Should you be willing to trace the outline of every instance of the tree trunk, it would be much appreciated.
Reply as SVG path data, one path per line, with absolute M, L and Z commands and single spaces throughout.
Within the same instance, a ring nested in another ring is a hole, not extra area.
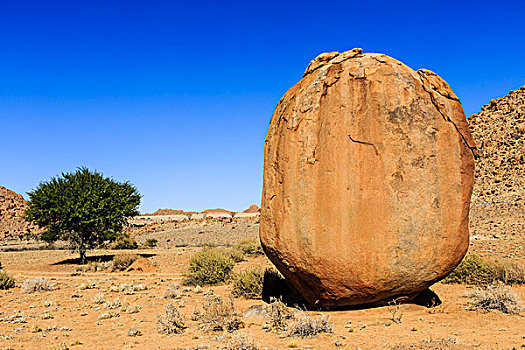
M 82 249 L 79 251 L 80 255 L 81 264 L 84 265 L 86 262 L 86 251 Z

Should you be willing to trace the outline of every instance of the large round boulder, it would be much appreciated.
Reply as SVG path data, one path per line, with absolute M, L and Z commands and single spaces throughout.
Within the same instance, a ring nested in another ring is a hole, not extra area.
M 260 229 L 260 238 L 267 255 L 294 288 L 311 304 L 320 308 L 333 308 L 374 302 L 393 297 L 414 297 L 452 271 L 462 259 L 468 248 L 468 219 L 470 199 L 473 185 L 475 145 L 459 100 L 446 82 L 433 72 L 423 69 L 416 72 L 404 64 L 384 54 L 363 53 L 360 48 L 342 53 L 323 53 L 311 62 L 301 80 L 284 95 L 273 114 L 265 144 L 263 187 Z

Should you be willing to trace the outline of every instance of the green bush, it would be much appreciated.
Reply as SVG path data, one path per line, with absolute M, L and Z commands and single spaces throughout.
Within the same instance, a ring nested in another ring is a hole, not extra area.
M 241 296 L 250 299 L 257 299 L 261 298 L 263 286 L 264 270 L 259 267 L 255 267 L 249 270 L 246 270 L 234 276 L 234 282 L 232 294 L 237 297 Z
M 139 256 L 135 254 L 118 254 L 114 256 L 113 261 L 112 271 L 122 271 L 128 268 L 134 261 L 138 259 Z
M 0 271 L 0 289 L 6 290 L 7 289 L 15 287 L 15 279 L 9 276 L 6 272 L 2 271 Z
M 133 249 L 137 249 L 138 245 L 136 241 L 132 238 L 130 237 L 122 236 L 109 244 L 109 249 L 116 250 Z
M 521 284 L 525 283 L 525 268 L 521 265 L 517 263 L 504 260 L 492 260 L 486 259 L 476 254 L 467 254 L 458 266 L 442 281 L 445 283 L 463 283 L 473 285 L 488 285 L 498 281 L 511 284 Z
M 150 238 L 152 239 L 147 239 L 146 242 L 146 246 L 150 248 L 153 248 L 157 246 L 158 240 L 154 238 Z
M 231 277 L 230 276 L 235 263 L 231 256 L 225 253 L 223 249 L 211 248 L 213 249 L 205 249 L 193 255 L 190 259 L 190 266 L 185 275 L 184 284 L 189 285 L 216 285 L 224 282 Z
M 245 254 L 251 256 L 262 255 L 264 254 L 260 241 L 256 240 L 243 240 L 234 245 L 234 249 L 235 248 L 241 251 Z
M 244 260 L 244 254 L 241 250 L 234 248 L 225 248 L 227 249 L 223 249 L 223 253 L 228 256 L 235 262 L 240 262 Z
M 525 284 L 525 266 L 516 262 L 508 260 L 499 260 L 495 262 L 493 268 L 495 272 L 496 279 L 506 284 Z

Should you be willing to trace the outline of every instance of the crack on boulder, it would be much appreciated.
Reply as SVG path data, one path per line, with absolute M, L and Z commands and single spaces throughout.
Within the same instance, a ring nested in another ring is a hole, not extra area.
M 353 139 L 351 135 L 349 133 L 349 137 L 352 142 L 361 144 L 371 146 L 373 147 L 376 154 L 377 155 L 379 156 L 379 153 L 377 147 L 372 143 L 364 141 L 361 141 Z
M 448 117 L 442 112 L 439 106 L 434 97 L 432 92 L 427 89 L 423 81 L 422 82 L 422 86 L 424 91 L 428 93 L 430 97 L 430 99 L 432 103 L 436 109 L 440 114 L 444 120 L 452 124 L 454 127 L 457 133 L 458 133 L 465 144 L 469 149 L 473 155 L 474 159 L 477 159 L 479 156 L 477 152 L 477 149 L 472 147 L 468 144 L 468 142 L 464 136 L 460 131 L 457 125 Z M 439 95 L 443 96 L 442 94 Z
M 373 56 L 371 57 L 380 63 L 386 64 L 387 63 L 386 59 L 385 59 L 380 56 Z
M 454 100 L 459 102 L 459 99 L 450 88 L 450 86 L 440 77 L 435 73 L 427 69 L 422 68 L 417 71 L 420 78 L 424 85 L 428 84 L 432 89 L 432 90 L 436 92 L 440 95 L 448 99 Z M 443 93 L 441 87 L 446 87 L 446 94 Z M 442 86 L 437 85 L 441 82 Z M 437 82 L 434 80 L 438 80 Z

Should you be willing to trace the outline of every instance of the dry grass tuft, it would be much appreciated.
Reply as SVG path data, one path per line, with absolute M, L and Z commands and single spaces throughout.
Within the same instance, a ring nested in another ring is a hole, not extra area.
M 257 344 L 256 344 L 252 335 L 247 334 L 243 332 L 239 332 L 234 334 L 226 347 L 222 348 L 222 350 L 258 350 L 259 348 Z
M 268 325 L 269 330 L 273 330 L 280 331 L 286 330 L 288 325 L 288 321 L 294 319 L 294 314 L 280 299 L 272 298 L 270 303 L 266 307 L 266 312 L 268 316 L 269 320 Z
M 473 309 L 480 309 L 488 311 L 497 310 L 507 314 L 518 314 L 523 311 L 523 307 L 519 298 L 510 288 L 502 285 L 492 285 L 482 289 L 476 289 L 470 293 L 470 296 L 473 300 L 472 304 Z
M 209 297 L 208 297 L 203 306 L 203 310 L 195 309 L 194 312 L 193 320 L 199 321 L 202 329 L 209 331 L 223 331 L 234 332 L 234 331 L 244 327 L 244 323 L 241 319 L 239 314 L 235 307 L 232 295 L 225 300 L 220 296 L 214 295 Z
M 32 279 L 28 279 L 23 282 L 21 291 L 24 293 L 29 293 L 45 291 L 51 291 L 56 289 L 57 287 L 54 283 L 50 282 L 50 280 L 46 278 L 30 278 Z
M 113 301 L 106 301 L 103 306 L 103 308 L 108 309 L 116 309 L 121 307 L 123 305 L 118 297 Z
M 497 260 L 492 260 L 486 259 L 476 254 L 467 254 L 461 262 L 452 273 L 443 280 L 444 283 L 462 283 L 474 285 L 489 285 L 495 282 L 501 282 L 507 284 L 525 284 L 525 267 L 519 263 L 508 260 L 501 259 Z
M 290 326 L 290 331 L 288 336 L 298 336 L 304 338 L 311 336 L 315 336 L 320 333 L 333 333 L 333 323 L 324 315 L 313 318 L 303 313 L 296 316 L 295 319 Z
M 157 328 L 159 332 L 168 335 L 179 334 L 183 333 L 186 328 L 185 324 L 185 320 L 179 311 L 176 305 L 171 303 L 166 304 L 165 312 L 165 316 L 157 315 Z
M 183 294 L 184 294 L 181 289 L 179 285 L 175 283 L 174 283 L 169 286 L 164 295 L 163 298 L 168 299 L 178 299 L 182 298 Z
M 122 271 L 128 268 L 133 262 L 137 260 L 139 256 L 135 254 L 123 253 L 125 254 L 116 254 L 113 259 L 113 262 L 112 271 Z
M 96 294 L 93 299 L 93 303 L 98 304 L 104 304 L 106 302 L 105 297 L 103 293 L 100 292 Z

